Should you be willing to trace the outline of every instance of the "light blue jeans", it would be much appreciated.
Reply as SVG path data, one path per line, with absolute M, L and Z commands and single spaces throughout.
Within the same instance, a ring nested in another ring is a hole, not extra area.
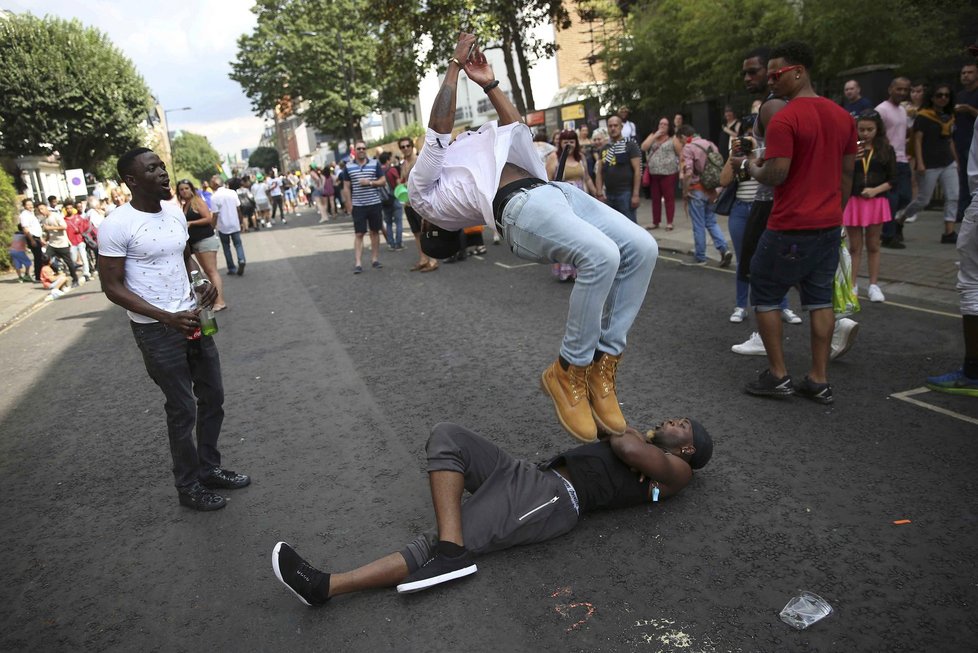
M 698 190 L 692 190 L 689 196 L 688 203 L 689 215 L 692 222 L 694 241 L 694 257 L 696 261 L 706 261 L 706 232 L 709 231 L 715 246 L 721 254 L 727 251 L 727 244 L 723 234 L 716 221 L 715 204 L 709 200 L 706 194 Z
M 736 199 L 728 219 L 728 226 L 732 242 L 738 263 L 741 259 L 742 246 L 747 222 L 751 210 L 752 202 Z M 748 308 L 749 292 L 749 282 L 741 279 L 736 274 L 736 307 L 746 309 Z M 785 310 L 789 307 L 787 295 L 782 300 L 780 307 Z
M 523 259 L 543 263 L 568 263 L 577 267 L 577 279 L 570 296 L 567 323 L 559 354 L 572 365 L 587 366 L 592 362 L 596 349 L 616 356 L 624 351 L 628 333 L 644 301 L 658 254 L 657 242 L 648 232 L 617 211 L 568 183 L 552 182 L 547 185 L 524 191 L 506 203 L 502 216 L 505 239 L 514 254 Z
M 233 260 L 230 248 L 232 241 L 236 252 L 239 265 L 245 262 L 245 255 L 240 232 L 235 232 L 228 234 L 218 232 L 226 261 L 227 269 L 230 273 L 236 271 L 236 267 Z

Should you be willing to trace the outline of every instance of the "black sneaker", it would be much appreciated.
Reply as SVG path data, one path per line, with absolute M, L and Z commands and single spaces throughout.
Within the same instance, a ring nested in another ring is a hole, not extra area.
M 729 250 L 725 250 L 721 255 L 719 266 L 721 268 L 725 268 L 729 267 L 733 257 L 733 253 Z
M 303 603 L 308 606 L 321 605 L 328 601 L 330 597 L 322 598 L 322 592 L 316 590 L 324 586 L 328 592 L 330 574 L 319 571 L 310 565 L 285 542 L 279 542 L 273 550 L 272 557 L 273 570 L 277 578 Z
M 200 481 L 206 488 L 237 489 L 245 487 L 249 485 L 251 481 L 249 476 L 243 474 L 239 474 L 233 471 L 219 468 L 214 468 Z
M 470 553 L 466 551 L 455 557 L 451 557 L 438 553 L 426 563 L 412 574 L 407 577 L 403 583 L 397 585 L 397 593 L 411 593 L 423 590 L 439 584 L 474 574 L 477 570 Z
M 195 483 L 184 488 L 179 488 L 178 493 L 179 503 L 184 506 L 192 508 L 199 511 L 211 511 L 223 508 L 226 504 L 226 500 L 224 497 L 214 493 L 199 483 Z
M 951 231 L 953 232 L 943 234 L 940 240 L 941 244 L 956 244 L 957 240 L 957 232 Z
M 756 381 L 753 381 L 746 384 L 744 389 L 749 394 L 757 396 L 782 397 L 790 397 L 794 392 L 792 381 L 789 375 L 779 379 L 772 374 L 769 369 L 761 373 Z
M 806 374 L 804 379 L 795 389 L 795 393 L 800 396 L 824 405 L 830 404 L 834 402 L 832 389 L 830 383 L 816 383 L 810 380 Z

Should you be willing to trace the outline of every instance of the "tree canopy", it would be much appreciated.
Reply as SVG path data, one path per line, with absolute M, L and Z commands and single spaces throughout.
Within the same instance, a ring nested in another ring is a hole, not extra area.
M 608 0 L 591 0 L 585 3 L 612 26 L 621 25 L 621 30 L 609 30 L 602 55 L 609 79 L 609 101 L 628 102 L 646 109 L 676 105 L 698 96 L 717 96 L 742 88 L 739 72 L 743 53 L 760 45 L 773 46 L 790 39 L 803 40 L 813 47 L 817 58 L 812 78 L 826 82 L 843 70 L 867 64 L 896 64 L 904 74 L 924 74 L 933 63 L 949 57 L 958 45 L 955 35 L 947 29 L 950 19 L 966 17 L 967 0 L 947 0 L 937 12 L 928 0 L 882 0 L 856 11 L 848 0 L 809 0 L 801 3 L 781 0 L 649 0 L 642 2 L 612 2 Z
M 279 153 L 275 148 L 263 146 L 255 149 L 249 156 L 248 163 L 248 167 L 258 168 L 262 170 L 268 170 L 274 167 L 280 167 Z
M 218 174 L 218 164 L 220 160 L 220 156 L 205 136 L 190 132 L 182 131 L 172 139 L 172 150 L 175 170 L 186 170 L 197 180 L 209 180 L 213 175 Z
M 28 14 L 14 14 L 0 21 L 0 127 L 0 150 L 16 155 L 60 153 L 66 167 L 80 167 L 90 171 L 110 156 L 141 145 L 145 138 L 144 126 L 152 105 L 151 93 L 133 65 L 101 32 L 76 21 L 50 17 L 38 18 Z

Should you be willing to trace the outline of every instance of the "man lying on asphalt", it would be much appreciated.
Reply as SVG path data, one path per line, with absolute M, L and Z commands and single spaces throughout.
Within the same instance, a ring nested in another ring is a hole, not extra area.
M 558 358 L 542 373 L 541 384 L 554 403 L 558 420 L 571 435 L 584 442 L 595 441 L 598 430 L 621 435 L 627 426 L 616 393 L 616 371 L 626 344 L 627 335 L 644 301 L 658 253 L 657 244 L 649 233 L 614 209 L 568 183 L 550 182 L 533 144 L 529 128 L 520 121 L 520 114 L 501 88 L 472 34 L 462 33 L 433 106 L 424 143 L 408 182 L 411 205 L 423 218 L 439 227 L 447 245 L 440 258 L 452 255 L 448 242 L 457 248 L 457 238 L 447 231 L 485 225 L 494 228 L 518 257 L 537 262 L 573 264 L 577 269 L 577 279 L 570 296 L 568 316 Z M 462 133 L 452 142 L 459 72 L 464 69 L 468 79 L 482 87 L 500 118 L 473 132 Z M 422 242 L 437 230 L 427 230 Z
M 399 593 L 415 592 L 477 572 L 474 556 L 519 545 L 543 542 L 565 534 L 577 524 L 581 514 L 601 509 L 620 508 L 645 504 L 674 496 L 690 482 L 693 470 L 703 467 L 711 458 L 713 446 L 710 434 L 697 421 L 684 418 L 667 420 L 650 432 L 648 440 L 629 426 L 623 434 L 576 447 L 539 466 L 515 458 L 477 434 L 453 423 L 437 424 L 427 443 L 428 475 L 438 531 L 421 535 L 398 553 L 393 553 L 348 572 L 331 574 L 312 567 L 285 542 L 278 542 L 271 555 L 275 574 L 306 606 L 320 605 L 336 595 L 368 589 L 396 586 Z M 472 495 L 462 503 L 463 488 Z

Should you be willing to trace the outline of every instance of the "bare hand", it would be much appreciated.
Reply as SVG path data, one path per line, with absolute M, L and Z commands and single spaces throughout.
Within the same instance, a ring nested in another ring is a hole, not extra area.
M 212 307 L 216 301 L 218 294 L 216 287 L 212 284 L 208 283 L 209 284 L 204 284 L 198 294 L 199 298 L 199 304 L 204 307 Z
M 631 208 L 635 209 L 639 207 L 640 203 L 640 197 L 638 194 L 634 194 L 631 196 L 631 200 L 630 204 Z
M 370 186 L 372 185 L 371 181 L 366 179 L 359 179 L 359 184 L 361 187 Z
M 199 328 L 200 322 L 197 314 L 191 311 L 182 311 L 170 314 L 169 318 L 163 321 L 164 323 L 189 337 Z
M 473 50 L 476 42 L 476 35 L 469 33 L 461 32 L 459 36 L 453 56 L 456 59 L 464 66 Z
M 467 76 L 474 82 L 484 87 L 493 81 L 495 77 L 486 57 L 477 46 L 472 52 L 469 58 L 465 63 L 464 68 Z

